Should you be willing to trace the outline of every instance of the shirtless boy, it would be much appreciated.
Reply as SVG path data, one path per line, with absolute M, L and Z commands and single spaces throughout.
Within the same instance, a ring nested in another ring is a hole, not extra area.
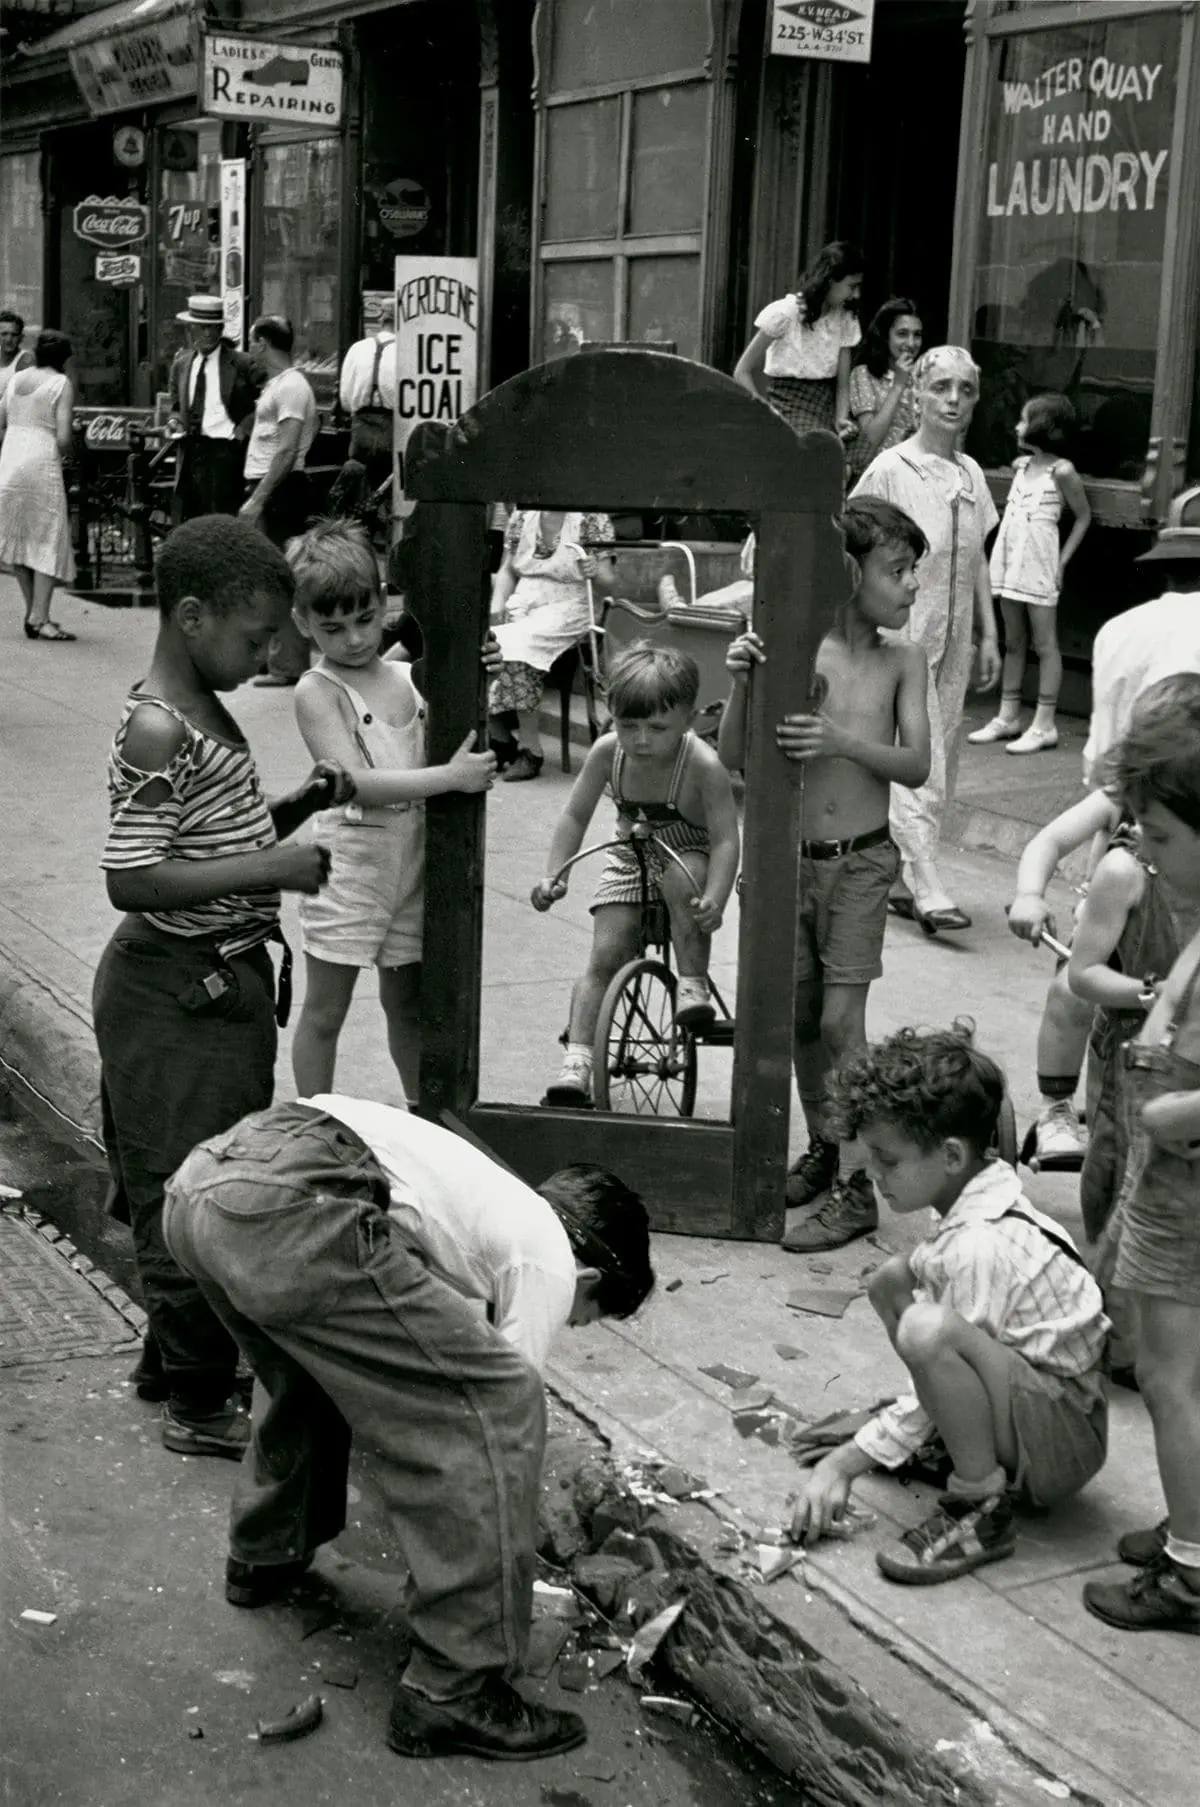
M 869 986 L 880 974 L 888 895 L 899 859 L 888 828 L 890 785 L 919 787 L 929 775 L 930 735 L 926 700 L 927 662 L 914 645 L 884 638 L 881 631 L 903 629 L 918 589 L 915 566 L 928 547 L 923 533 L 906 513 L 881 499 L 864 497 L 848 506 L 841 523 L 859 582 L 817 652 L 813 712 L 787 716 L 775 729 L 781 751 L 803 766 L 799 928 L 795 972 L 794 1070 L 809 1133 L 809 1147 L 788 1175 L 788 1205 L 808 1205 L 827 1195 L 817 1211 L 785 1234 L 784 1247 L 812 1252 L 841 1246 L 877 1227 L 877 1205 L 858 1142 L 840 1144 L 826 1132 L 826 1085 L 830 1070 L 866 1044 L 865 1011 Z M 726 659 L 734 681 L 718 737 L 719 756 L 730 767 L 742 764 L 750 673 L 766 656 L 760 637 L 750 631 L 733 642 Z

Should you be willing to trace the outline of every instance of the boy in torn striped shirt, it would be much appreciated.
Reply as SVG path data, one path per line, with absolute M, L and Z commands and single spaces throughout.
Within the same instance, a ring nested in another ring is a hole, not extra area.
M 927 1240 L 884 1263 L 871 1278 L 868 1294 L 912 1380 L 912 1391 L 879 1411 L 855 1435 L 818 1462 L 794 1506 L 792 1537 L 811 1545 L 843 1516 L 854 1479 L 875 1467 L 898 1469 L 937 1431 L 954 1465 L 944 1493 L 931 1516 L 876 1552 L 878 1567 L 892 1581 L 924 1585 L 949 1580 L 1015 1553 L 1014 1498 L 1046 1506 L 1077 1492 L 1104 1465 L 1108 1416 L 1102 1369 L 1108 1326 L 1100 1290 L 1063 1228 L 1029 1204 L 1012 1167 L 990 1156 L 1004 1093 L 1004 1078 L 995 1063 L 972 1046 L 969 1024 L 947 1031 L 923 1033 L 907 1028 L 843 1063 L 830 1087 L 843 1134 L 860 1137 L 869 1154 L 869 1170 L 884 1200 L 901 1215 L 930 1206 L 940 1221 Z

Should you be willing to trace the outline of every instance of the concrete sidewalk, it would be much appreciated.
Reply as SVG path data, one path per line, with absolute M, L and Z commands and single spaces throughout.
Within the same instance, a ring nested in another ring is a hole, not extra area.
M 903 1591 L 879 1579 L 873 1544 L 926 1509 L 926 1491 L 872 1478 L 861 1493 L 879 1523 L 849 1543 L 824 1546 L 758 1596 L 779 1637 L 861 1685 L 870 1708 L 963 1781 L 962 1800 L 1038 1801 L 1070 1791 L 1118 1807 L 1191 1807 L 1200 1752 L 1200 1662 L 1194 1646 L 1163 1634 L 1125 1638 L 1086 1616 L 1079 1601 L 1080 1576 L 1107 1568 L 1118 1532 L 1162 1516 L 1148 1423 L 1136 1396 L 1115 1394 L 1110 1464 L 1076 1504 L 1050 1519 L 1025 1522 L 1018 1557 L 949 1588 Z M 739 1397 L 701 1370 L 721 1365 L 753 1374 L 801 1420 L 868 1405 L 897 1387 L 897 1364 L 862 1295 L 866 1275 L 887 1249 L 910 1246 L 921 1226 L 885 1217 L 878 1239 L 819 1259 L 784 1255 L 777 1247 L 658 1237 L 655 1255 L 661 1286 L 638 1320 L 564 1337 L 556 1353 L 553 1386 L 610 1437 L 622 1460 L 646 1450 L 703 1478 L 717 1497 L 692 1511 L 708 1574 L 734 1565 L 725 1519 L 752 1530 L 780 1524 L 799 1473 L 784 1449 L 738 1433 L 732 1414 Z M 114 922 L 95 863 L 107 823 L 103 762 L 127 684 L 143 671 L 155 628 L 151 612 L 111 612 L 61 599 L 57 615 L 81 636 L 75 647 L 25 643 L 13 588 L 0 584 L 0 739 L 7 780 L 2 804 L 9 879 L 0 903 L 0 1071 L 78 1144 L 97 1146 L 96 1069 L 88 1005 L 92 969 Z M 946 856 L 955 894 L 977 919 L 972 934 L 929 941 L 909 924 L 890 927 L 884 978 L 872 994 L 871 1031 L 972 1014 L 984 1045 L 1005 1064 L 1020 1120 L 1034 1109 L 1033 1041 L 1050 963 L 1006 934 L 1001 907 L 1011 890 L 1012 864 L 978 847 L 1014 848 L 1077 792 L 1082 731 L 1072 724 L 1058 753 L 1020 762 L 995 749 L 967 750 L 956 825 L 971 845 Z M 520 788 L 498 785 L 489 803 L 482 1096 L 535 1103 L 555 1060 L 568 987 L 584 960 L 589 934 L 587 875 L 549 917 L 535 918 L 526 901 L 567 788 L 549 735 L 543 778 Z M 271 791 L 296 781 L 306 767 L 287 692 L 247 689 L 233 699 Z M 344 1036 L 338 1089 L 397 1099 L 373 990 L 364 979 Z M 704 1052 L 698 1110 L 712 1116 L 728 1111 L 729 1056 Z M 840 1318 L 789 1309 L 787 1296 L 801 1286 L 856 1295 Z M 1031 1182 L 1037 1200 L 1078 1230 L 1074 1188 L 1064 1179 Z M 713 971 L 733 995 L 736 922 L 719 936 Z M 950 1800 L 952 1795 L 844 1793 L 830 1799 Z M 293 1095 L 285 1035 L 278 1076 L 279 1096 Z

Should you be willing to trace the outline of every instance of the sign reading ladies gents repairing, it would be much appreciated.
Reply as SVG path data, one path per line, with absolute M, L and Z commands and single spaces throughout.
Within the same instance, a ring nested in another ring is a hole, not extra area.
M 427 421 L 452 423 L 473 406 L 477 398 L 479 309 L 477 258 L 410 256 L 395 259 L 396 358 L 397 380 L 395 447 L 399 458 L 400 485 L 403 489 L 405 448 L 417 423 Z
M 332 129 L 341 126 L 343 113 L 343 61 L 341 53 L 331 48 L 267 42 L 248 38 L 211 34 L 202 39 L 201 105 L 204 113 L 225 118 L 305 124 L 316 123 Z

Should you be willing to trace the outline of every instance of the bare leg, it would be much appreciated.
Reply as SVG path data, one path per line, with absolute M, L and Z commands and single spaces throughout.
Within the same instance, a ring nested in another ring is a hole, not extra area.
M 1029 647 L 1029 633 L 1028 618 L 1030 613 L 1025 604 L 1001 596 L 999 600 L 1005 631 L 1005 651 L 1002 670 L 1001 699 L 998 715 L 999 719 L 1007 723 L 1015 723 L 1019 716 L 1022 688 Z
M 835 1070 L 850 1055 L 866 1046 L 865 1013 L 869 985 L 834 984 L 825 982 L 821 1014 L 821 1038 L 830 1070 Z M 844 1176 L 866 1166 L 866 1157 L 861 1143 L 856 1140 L 841 1144 L 839 1170 Z
M 897 1328 L 903 1315 L 914 1302 L 915 1284 L 907 1256 L 895 1255 L 887 1260 L 871 1274 L 867 1287 L 868 1299 L 884 1326 L 890 1341 L 895 1345 Z
M 24 613 L 26 624 L 30 623 L 32 613 L 34 606 L 34 574 L 29 567 L 17 565 L 13 567 L 13 574 L 21 591 L 24 603 Z
M 683 873 L 672 863 L 663 873 L 660 886 L 670 917 L 671 937 L 680 977 L 707 977 L 711 937 L 697 928 L 692 902 L 702 894 L 707 872 L 707 862 L 701 855 L 681 855 L 691 875 L 690 881 L 685 879 Z
M 569 1043 L 590 1046 L 594 1040 L 601 1002 L 608 984 L 622 965 L 636 957 L 641 914 L 639 906 L 627 904 L 607 904 L 595 910 L 592 951 L 586 972 L 573 989 L 568 1034 Z
M 400 967 L 379 969 L 379 994 L 387 1025 L 389 1051 L 400 1078 L 408 1106 L 416 1105 L 419 1095 L 421 1036 L 419 1007 L 421 968 L 420 963 L 410 963 Z
M 292 1056 L 294 1077 L 298 1095 L 302 1098 L 333 1091 L 338 1039 L 350 1004 L 359 969 L 353 966 L 334 964 L 307 953 L 305 998 L 293 1040 Z
M 538 722 L 538 710 L 522 710 L 517 712 L 518 719 L 517 738 L 520 744 L 539 756 L 541 752 L 541 740 Z
M 1012 1413 L 1011 1384 L 1013 1355 L 987 1333 L 940 1303 L 916 1302 L 902 1313 L 893 1336 L 894 1347 L 909 1370 L 918 1397 L 943 1438 L 960 1482 L 968 1485 L 987 1479 L 1001 1465 L 1011 1477 L 1016 1473 L 1019 1458 Z M 1200 1462 L 1200 1442 L 1195 1457 Z
M 823 984 L 816 979 L 797 982 L 794 993 L 793 1063 L 797 1086 L 811 1142 L 825 1139 L 825 1094 L 829 1068 L 828 1053 L 822 1036 Z
M 1159 1471 L 1173 1536 L 1189 1544 L 1200 1544 L 1200 1308 L 1142 1293 L 1138 1294 L 1138 1382 L 1153 1423 Z
M 1065 965 L 1052 979 L 1048 988 L 1037 1039 L 1037 1075 L 1065 1080 L 1072 1076 L 1072 1096 L 1083 1066 L 1095 1008 L 1070 992 Z
M 1032 607 L 1027 610 L 1033 644 L 1039 663 L 1038 700 L 1032 726 L 1037 730 L 1047 732 L 1055 728 L 1055 712 L 1061 686 L 1063 669 L 1057 634 L 1057 608 Z
M 34 570 L 32 574 L 33 601 L 29 617 L 30 625 L 39 629 L 49 618 L 53 594 L 56 586 L 56 579 L 49 574 Z

